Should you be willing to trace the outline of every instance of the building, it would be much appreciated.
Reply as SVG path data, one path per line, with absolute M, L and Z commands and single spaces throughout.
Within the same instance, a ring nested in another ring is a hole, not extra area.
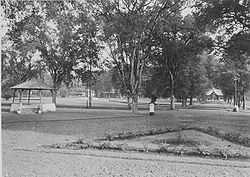
M 219 89 L 217 89 L 213 87 L 213 88 L 207 91 L 206 94 L 206 99 L 209 100 L 218 100 L 223 99 L 223 94 L 221 90 Z

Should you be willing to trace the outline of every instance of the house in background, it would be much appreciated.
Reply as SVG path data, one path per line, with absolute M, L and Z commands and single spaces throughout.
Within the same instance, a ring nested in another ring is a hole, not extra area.
M 217 89 L 213 87 L 213 88 L 207 91 L 206 94 L 206 99 L 209 100 L 218 100 L 223 99 L 223 94 L 221 90 L 219 89 Z

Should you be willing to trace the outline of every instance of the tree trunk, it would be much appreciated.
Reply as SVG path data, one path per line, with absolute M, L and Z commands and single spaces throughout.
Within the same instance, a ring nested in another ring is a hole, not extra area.
M 138 95 L 136 94 L 134 95 L 132 95 L 132 112 L 133 114 L 137 114 L 138 112 Z
M 187 106 L 185 104 L 185 98 L 182 98 L 182 107 L 183 107 Z
M 243 96 L 242 94 L 243 98 L 242 96 L 243 106 L 243 110 L 247 109 L 246 108 L 245 99 L 245 94 L 243 89 Z
M 241 106 L 241 99 L 239 95 L 238 97 L 238 101 L 237 99 L 238 103 L 238 108 L 242 107 Z
M 154 105 L 157 99 L 156 95 L 154 94 L 151 95 L 151 99 L 150 103 L 154 103 Z
M 56 101 L 57 91 L 55 88 L 53 91 L 52 89 L 52 101 L 56 106 Z
M 191 95 L 190 100 L 190 105 L 193 105 L 193 97 Z
M 127 104 L 129 111 L 131 109 L 130 98 L 131 97 L 127 96 Z
M 88 108 L 91 108 L 92 104 L 91 103 L 92 98 L 91 97 L 91 89 L 88 89 L 88 104 L 89 102 Z
M 171 95 L 170 108 L 172 110 L 176 109 L 175 108 L 175 105 L 174 96 L 172 93 Z
M 172 74 L 170 71 L 171 84 L 170 99 L 171 99 L 170 102 L 170 110 L 174 110 L 175 108 L 175 103 L 174 98 L 175 100 L 174 95 L 174 79 Z

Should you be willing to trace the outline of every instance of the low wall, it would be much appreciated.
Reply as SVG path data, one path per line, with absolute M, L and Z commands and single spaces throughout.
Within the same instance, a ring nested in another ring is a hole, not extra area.
M 41 111 L 44 112 L 52 112 L 56 111 L 56 105 L 53 103 L 44 103 L 46 104 L 42 104 L 42 106 Z
M 53 103 L 42 103 L 41 105 L 39 104 L 21 104 L 13 103 L 15 104 L 11 104 L 10 112 L 15 112 L 23 114 L 28 113 L 39 113 L 39 109 L 41 112 L 41 113 L 50 112 L 56 111 L 56 105 Z

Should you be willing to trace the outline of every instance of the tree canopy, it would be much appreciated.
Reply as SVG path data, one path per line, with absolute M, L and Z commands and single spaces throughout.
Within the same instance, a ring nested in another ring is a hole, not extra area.
M 69 83 L 72 79 L 74 67 L 81 67 L 80 63 L 84 63 L 94 60 L 98 60 L 99 45 L 96 37 L 97 35 L 97 29 L 96 24 L 85 9 L 83 4 L 76 1 L 68 2 L 70 1 L 27 1 L 23 2 L 17 1 L 1 1 L 5 11 L 5 18 L 9 20 L 9 25 L 10 29 L 7 33 L 8 40 L 12 42 L 12 46 L 17 52 L 19 54 L 23 56 L 22 62 L 25 62 L 28 56 L 38 52 L 40 61 L 44 65 L 46 70 L 50 73 L 53 81 L 53 86 L 56 90 L 60 87 L 62 82 Z M 26 73 L 30 72 L 30 68 L 27 68 Z M 53 99 L 55 103 L 55 99 L 56 93 Z
M 199 0 L 196 5 L 196 20 L 200 27 L 213 33 L 216 32 L 219 34 L 217 38 L 217 47 L 219 50 L 221 61 L 225 64 L 220 74 L 219 78 L 226 78 L 230 79 L 230 83 L 235 84 L 233 80 L 237 79 L 237 85 L 239 92 L 239 98 L 244 101 L 244 93 L 246 89 L 249 89 L 250 59 L 250 36 L 250 0 L 245 0 L 241 1 L 237 0 L 227 1 L 229 0 L 221 0 L 217 1 L 213 0 Z M 232 88 L 234 86 L 228 86 L 228 83 L 222 84 L 222 81 L 220 85 L 225 94 L 230 95 L 228 88 Z
M 217 0 L 196 0 L 192 7 L 193 13 L 183 16 L 182 11 L 191 5 L 186 0 L 109 0 L 105 1 L 99 0 L 85 1 L 0 1 L 4 9 L 4 17 L 8 22 L 9 29 L 3 41 L 4 47 L 2 54 L 2 71 L 7 74 L 2 75 L 6 89 L 12 84 L 24 81 L 34 77 L 43 77 L 43 72 L 50 72 L 55 90 L 59 89 L 62 83 L 68 85 L 74 79 L 78 78 L 89 88 L 100 87 L 100 83 L 108 86 L 103 90 L 110 90 L 111 82 L 120 93 L 132 99 L 132 113 L 138 113 L 138 97 L 141 94 L 166 97 L 171 97 L 171 109 L 174 109 L 174 98 L 185 100 L 190 97 L 190 105 L 193 97 L 200 97 L 205 94 L 206 89 L 212 85 L 220 87 L 227 96 L 232 97 L 233 78 L 237 76 L 239 93 L 243 95 L 245 90 L 249 88 L 249 57 L 250 53 L 249 12 L 249 0 Z M 111 75 L 101 74 L 104 69 L 100 63 L 107 61 L 100 57 L 102 48 L 106 48 L 111 59 L 109 62 Z M 205 53 L 210 53 L 215 48 L 221 63 L 217 66 L 212 64 L 213 57 L 205 56 Z M 225 83 L 218 80 L 230 78 L 230 82 Z M 213 42 L 210 34 L 217 34 Z M 102 77 L 103 83 L 99 82 Z

